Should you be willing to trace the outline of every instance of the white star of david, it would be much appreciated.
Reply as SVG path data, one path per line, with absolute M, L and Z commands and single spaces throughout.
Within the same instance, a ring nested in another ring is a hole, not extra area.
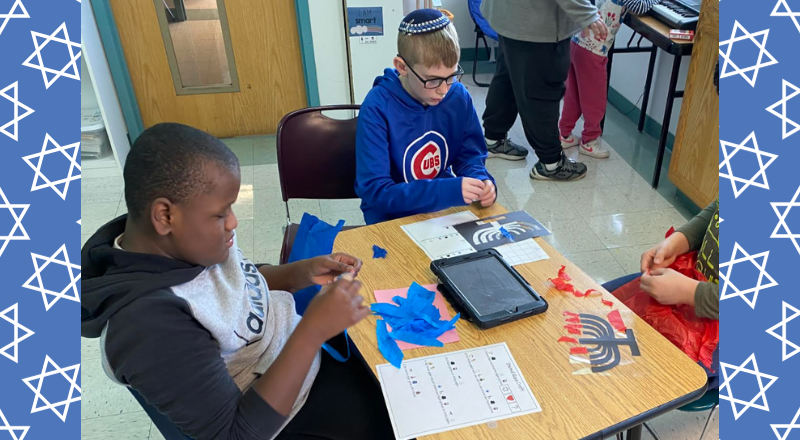
M 743 364 L 738 366 L 720 362 L 720 366 L 723 374 L 723 382 L 719 390 L 720 394 L 718 398 L 730 401 L 733 412 L 736 420 L 749 408 L 754 408 L 769 411 L 768 404 L 765 393 L 769 387 L 779 378 L 759 372 L 756 361 L 755 354 L 751 354 Z M 733 397 L 731 383 L 733 379 L 740 372 L 755 375 L 757 379 L 760 391 L 750 401 L 746 401 Z M 763 405 L 754 404 L 760 396 L 763 400 Z M 744 366 L 752 361 L 753 369 L 748 369 Z M 736 404 L 744 405 L 741 411 L 737 411 Z M 769 382 L 764 386 L 762 378 L 769 379 Z M 729 376 L 728 369 L 733 369 L 734 373 Z M 728 394 L 723 396 L 722 391 L 727 389 Z
M 793 234 L 789 228 L 788 224 L 786 222 L 786 218 L 792 208 L 800 206 L 800 204 L 797 200 L 800 195 L 800 188 L 799 186 L 790 202 L 771 202 L 773 209 L 778 217 L 778 223 L 769 238 L 790 238 L 799 254 L 800 252 L 800 243 L 796 240 L 800 238 L 800 234 Z M 778 233 L 778 231 L 782 226 L 786 233 Z M 782 214 L 778 207 L 786 207 Z
M 720 264 L 719 267 L 720 271 L 719 276 L 723 283 L 720 300 L 723 300 L 735 297 L 741 297 L 754 310 L 760 290 L 778 285 L 778 283 L 767 273 L 765 269 L 767 262 L 769 251 L 750 256 L 737 242 L 730 261 Z M 732 268 L 736 263 L 750 261 L 759 271 L 758 279 L 755 287 L 750 288 L 743 290 L 739 290 L 730 280 Z M 737 250 L 744 254 L 744 257 L 736 259 Z M 765 285 L 761 285 L 765 276 L 770 282 Z M 763 263 L 759 264 L 756 260 L 763 256 Z M 746 295 L 753 293 L 752 299 L 748 299 Z M 734 292 L 728 293 L 729 286 Z M 727 271 L 721 270 L 727 267 Z
M 778 0 L 770 16 L 785 17 L 790 17 L 799 32 L 800 30 L 800 24 L 798 21 L 797 17 L 800 16 L 800 12 L 793 12 L 790 8 L 785 0 Z M 778 8 L 783 5 L 786 12 L 778 12 Z
M 800 88 L 798 88 L 784 79 L 782 81 L 782 99 L 766 109 L 770 113 L 778 117 L 782 120 L 782 140 L 800 130 L 800 125 L 788 118 L 786 114 L 787 101 L 800 94 Z M 791 95 L 787 96 L 787 86 L 793 89 Z M 792 130 L 787 132 L 787 124 L 790 124 L 793 128 Z M 774 109 L 779 106 L 781 106 L 781 112 L 779 113 Z
M 62 298 L 80 303 L 79 293 L 76 284 L 81 276 L 80 272 L 81 266 L 71 263 L 66 249 L 65 243 L 50 257 L 47 257 L 32 253 L 31 255 L 35 269 L 35 273 L 28 279 L 22 287 L 41 292 L 47 312 L 58 300 Z M 71 282 L 59 292 L 51 290 L 45 288 L 42 279 L 41 272 L 51 263 L 59 264 L 66 267 L 70 276 Z M 65 259 L 59 260 L 55 258 L 59 253 L 63 253 Z M 41 259 L 47 262 L 40 267 L 37 259 Z M 48 301 L 47 295 L 51 295 L 55 297 L 52 301 Z M 39 286 L 35 286 L 30 283 L 35 280 Z M 66 295 L 69 290 L 73 291 L 71 296 Z M 78 270 L 77 277 L 73 270 Z
M 35 333 L 19 323 L 18 316 L 18 304 L 13 305 L 0 313 L 0 319 L 4 320 L 10 323 L 14 326 L 14 340 L 0 349 L 0 355 L 4 356 L 16 363 L 18 363 L 18 344 L 23 341 Z M 13 355 L 8 353 L 9 348 L 13 348 Z M 21 338 L 19 335 L 21 329 L 25 333 Z M 13 311 L 13 317 L 8 316 Z
M 81 57 L 80 44 L 70 41 L 65 21 L 51 34 L 49 35 L 31 31 L 34 44 L 35 50 L 22 65 L 36 69 L 41 71 L 47 89 L 60 77 L 65 77 L 80 80 L 79 72 L 76 61 Z M 59 70 L 52 69 L 44 66 L 41 52 L 47 44 L 52 41 L 66 45 L 69 52 L 70 61 Z M 60 38 L 55 36 L 63 30 L 64 37 Z M 37 41 L 37 37 L 46 39 L 41 44 Z M 47 73 L 55 75 L 48 80 Z M 31 62 L 35 57 L 38 62 L 35 64 Z M 72 68 L 72 73 L 67 73 L 67 69 Z M 77 55 L 75 52 L 73 48 L 77 48 Z
M 724 60 L 720 75 L 720 79 L 739 74 L 754 88 L 758 73 L 761 68 L 779 63 L 765 48 L 769 31 L 769 29 L 754 33 L 750 33 L 736 20 L 729 40 L 719 42 L 719 54 Z M 747 67 L 742 69 L 730 60 L 730 55 L 734 42 L 750 39 L 759 49 L 758 59 L 756 65 Z M 762 59 L 765 53 L 770 60 L 763 64 Z M 736 32 L 740 29 L 745 34 L 736 38 Z M 763 35 L 763 41 L 759 43 L 755 37 Z M 752 78 L 749 78 L 745 73 L 753 70 Z M 723 53 L 722 46 L 728 45 L 727 50 Z M 732 66 L 736 70 L 728 71 L 728 65 Z
M 32 406 L 31 413 L 37 412 L 49 409 L 53 411 L 62 421 L 66 421 L 67 414 L 70 403 L 76 402 L 81 400 L 81 396 L 73 397 L 73 393 L 76 389 L 78 393 L 82 393 L 81 389 L 76 383 L 79 376 L 80 363 L 66 368 L 60 368 L 47 354 L 41 373 L 38 375 L 22 379 L 25 384 L 35 393 L 35 399 Z M 70 384 L 70 389 L 66 399 L 55 403 L 50 403 L 41 393 L 41 389 L 45 377 L 61 374 Z M 37 408 L 37 404 L 41 400 L 47 405 Z M 48 364 L 52 364 L 55 370 L 51 371 L 47 371 Z M 63 411 L 59 412 L 56 408 L 63 405 Z M 67 374 L 69 370 L 73 370 L 72 378 Z M 31 382 L 38 379 L 38 383 L 35 387 Z
M 800 408 L 796 413 L 790 424 L 770 424 L 776 436 L 780 440 L 786 440 L 789 434 L 793 428 L 800 428 L 800 425 L 797 424 L 798 417 L 800 416 Z M 778 433 L 778 429 L 787 429 L 782 436 Z
M 1 35 L 8 22 L 12 18 L 30 18 L 21 0 L 16 0 L 9 11 L 9 12 L 4 14 L 0 13 L 0 19 L 3 19 L 2 24 L 0 24 L 0 33 Z M 16 12 L 17 8 L 21 9 L 22 13 Z
M 786 335 L 788 322 L 800 316 L 800 310 L 783 301 L 782 304 L 782 321 L 765 331 L 776 338 L 782 341 L 782 361 L 785 361 L 800 352 L 800 346 L 788 340 Z M 787 309 L 792 309 L 793 314 L 787 318 Z M 787 345 L 792 347 L 793 351 L 787 354 Z M 779 335 L 774 331 L 779 328 L 781 329 L 781 334 Z
M 10 121 L 0 127 L 0 131 L 12 139 L 18 142 L 18 124 L 20 120 L 30 115 L 34 110 L 18 101 L 18 81 L 16 81 L 0 91 L 0 96 L 10 101 L 14 104 L 14 118 Z M 20 115 L 19 112 L 20 106 L 25 110 L 24 114 Z M 13 132 L 6 131 L 8 127 L 13 125 Z M 9 89 L 13 89 L 12 96 L 6 93 Z
M 22 158 L 35 172 L 35 176 L 32 184 L 31 191 L 35 191 L 44 188 L 50 187 L 65 201 L 70 181 L 81 179 L 81 169 L 80 165 L 77 161 L 80 147 L 80 142 L 67 145 L 61 146 L 47 133 L 41 152 L 26 156 Z M 41 172 L 42 163 L 45 156 L 57 152 L 62 154 L 70 161 L 70 167 L 66 177 L 52 182 Z M 32 159 L 39 157 L 36 165 L 33 164 Z M 62 191 L 56 185 L 65 184 Z M 71 155 L 66 151 L 71 148 L 74 149 Z M 48 149 L 48 144 L 53 144 L 55 148 Z M 46 183 L 42 184 L 38 184 L 40 178 Z M 72 175 L 76 168 L 79 173 L 76 175 Z
M 736 199 L 750 186 L 752 186 L 769 189 L 767 178 L 765 171 L 778 156 L 774 154 L 759 150 L 755 133 L 751 132 L 745 140 L 739 144 L 720 140 L 721 147 L 724 159 L 719 163 L 720 178 L 725 178 L 730 180 L 733 191 Z M 734 176 L 731 167 L 731 159 L 741 150 L 750 152 L 755 154 L 759 165 L 759 171 L 754 174 L 751 178 L 745 179 L 740 177 Z M 761 156 L 767 156 L 769 159 L 765 165 Z M 737 182 L 745 184 L 739 188 L 735 187 Z M 763 183 L 756 182 L 759 176 L 763 178 Z M 745 145 L 752 140 L 753 146 L 752 148 Z M 733 148 L 733 151 L 729 153 L 727 148 Z M 723 172 L 723 167 L 727 169 L 727 172 Z
M 23 440 L 31 426 L 11 426 L 4 415 L 1 409 L 0 411 L 0 419 L 3 423 L 3 425 L 0 425 L 0 431 L 8 431 L 11 435 L 12 440 Z M 16 431 L 22 431 L 21 436 L 17 436 Z
M 0 235 L 0 241 L 2 241 L 2 245 L 0 247 L 0 255 L 1 257 L 10 240 L 30 240 L 30 239 L 22 224 L 22 219 L 30 206 L 30 204 L 10 204 L 1 187 L 0 189 L 0 199 L 3 203 L 0 203 L 0 213 L 4 209 L 8 209 L 14 219 L 14 225 L 11 229 L 8 235 Z M 22 235 L 15 235 L 15 232 L 19 229 Z M 14 210 L 21 210 L 21 213 Z

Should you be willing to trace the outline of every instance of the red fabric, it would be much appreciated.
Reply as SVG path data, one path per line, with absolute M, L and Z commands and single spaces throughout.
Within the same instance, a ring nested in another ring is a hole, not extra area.
M 574 347 L 570 348 L 570 354 L 588 354 L 588 348 L 584 347 Z
M 563 336 L 559 338 L 557 342 L 562 342 L 577 343 L 579 342 L 575 339 L 570 337 Z
M 637 279 L 613 291 L 613 295 L 695 361 L 699 361 L 709 369 L 712 363 L 712 356 L 719 342 L 719 321 L 697 317 L 694 312 L 694 307 L 687 305 L 670 306 L 660 304 L 640 288 L 640 279 Z M 698 252 L 692 252 L 679 256 L 670 268 L 682 274 L 698 281 L 705 282 L 705 277 L 695 267 Z M 675 230 L 671 229 L 667 236 Z

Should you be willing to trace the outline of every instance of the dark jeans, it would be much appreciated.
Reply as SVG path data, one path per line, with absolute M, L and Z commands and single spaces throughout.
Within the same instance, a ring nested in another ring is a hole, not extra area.
M 351 358 L 343 363 L 338 362 L 323 350 L 321 356 L 321 367 L 304 406 L 278 436 L 274 440 L 366 440 L 395 438 L 380 386 L 353 344 L 351 348 Z M 166 440 L 192 440 L 185 435 L 167 418 L 150 405 L 133 388 L 127 388 L 146 411 Z M 341 335 L 327 342 L 341 353 L 347 353 L 344 339 Z
M 367 440 L 395 438 L 381 389 L 369 368 L 363 360 L 351 340 L 351 358 L 343 363 L 338 362 L 323 350 L 320 370 L 310 391 L 306 403 L 275 440 Z M 343 354 L 347 352 L 343 337 L 337 337 L 327 342 Z
M 706 371 L 708 378 L 708 390 L 714 389 L 719 387 L 719 345 L 713 354 L 712 364 L 710 369 L 705 367 L 702 363 L 697 363 Z M 634 274 L 630 274 L 608 282 L 602 285 L 603 288 L 612 293 L 620 287 L 640 277 L 641 273 L 636 273 Z
M 560 111 L 559 107 L 566 90 L 566 83 L 570 62 L 570 39 L 555 43 L 536 43 L 513 40 L 500 36 L 496 72 L 491 82 L 486 99 L 486 107 L 483 117 L 485 136 L 492 140 L 503 140 L 514 124 L 519 112 L 526 137 L 540 161 L 546 164 L 556 163 L 562 155 L 558 126 Z

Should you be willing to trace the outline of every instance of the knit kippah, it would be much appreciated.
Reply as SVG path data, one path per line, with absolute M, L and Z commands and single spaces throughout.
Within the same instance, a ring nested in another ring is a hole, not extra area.
M 442 29 L 452 22 L 441 11 L 434 9 L 419 9 L 408 14 L 402 21 L 399 27 L 399 32 L 409 35 L 420 34 L 432 32 Z

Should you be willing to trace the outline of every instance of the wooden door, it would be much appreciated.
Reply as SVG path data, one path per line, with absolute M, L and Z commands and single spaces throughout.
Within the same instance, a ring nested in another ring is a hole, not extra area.
M 669 172 L 669 179 L 696 204 L 702 208 L 718 197 L 719 185 L 719 98 L 713 85 L 714 69 L 718 58 L 719 38 L 719 2 L 705 1 L 702 4 L 688 76 L 686 81 L 687 85 L 682 106 Z
M 229 82 L 237 83 L 238 89 L 222 91 L 206 90 L 199 93 L 180 94 L 174 79 L 175 61 L 173 56 L 171 70 L 169 49 L 176 53 L 183 48 L 177 41 L 167 42 L 162 34 L 164 20 L 169 20 L 157 14 L 168 14 L 175 3 L 149 0 L 110 0 L 134 89 L 145 127 L 164 122 L 179 122 L 199 128 L 219 137 L 274 133 L 281 118 L 289 112 L 307 106 L 294 0 L 186 0 L 187 5 L 191 2 L 204 3 L 207 8 L 220 6 L 219 16 L 228 20 L 229 40 L 225 41 L 232 56 Z M 213 53 L 198 53 L 199 59 L 209 58 L 209 63 L 217 62 L 221 52 L 212 50 Z M 184 40 L 200 51 L 202 35 L 192 35 Z M 181 68 L 185 82 L 194 80 Z M 226 54 L 224 45 L 221 54 Z M 209 19 L 201 16 L 198 20 Z

